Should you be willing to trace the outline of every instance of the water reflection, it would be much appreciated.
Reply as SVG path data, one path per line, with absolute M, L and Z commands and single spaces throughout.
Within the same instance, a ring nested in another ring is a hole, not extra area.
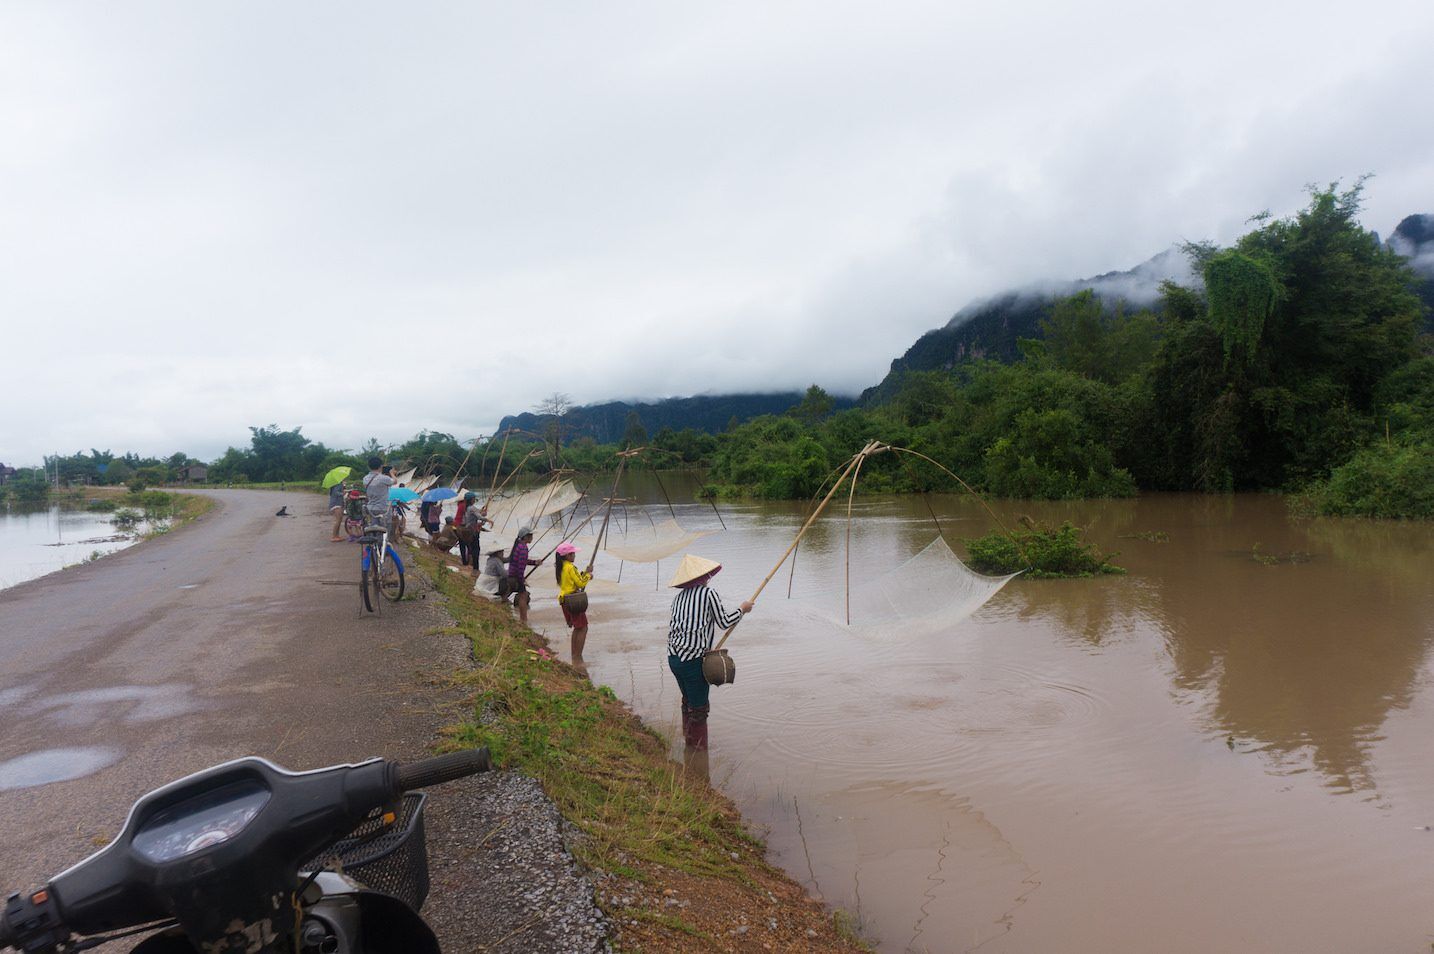
M 0 510 L 0 590 L 129 546 L 134 542 L 134 537 L 118 536 L 109 515 L 52 505 L 13 506 Z
M 774 857 L 824 898 L 858 914 L 885 950 L 1138 950 L 1205 950 L 1406 949 L 1426 931 L 1419 885 L 1428 860 L 1408 832 L 1434 819 L 1434 770 L 1426 756 L 1434 709 L 1427 705 L 1434 526 L 1291 520 L 1280 498 L 1157 495 L 1130 501 L 996 504 L 1002 520 L 1072 521 L 1130 571 L 1127 576 L 1078 581 L 1016 580 L 966 623 L 929 632 L 896 626 L 879 633 L 833 626 L 785 597 L 785 569 L 734 638 L 738 683 L 715 692 L 710 777 L 769 832 Z M 587 661 L 594 681 L 611 685 L 653 724 L 676 726 L 678 705 L 660 654 L 667 595 L 640 565 L 623 577 L 640 583 L 595 597 Z M 717 588 L 727 597 L 747 596 L 789 542 L 804 513 L 799 503 L 722 505 L 728 531 L 702 540 L 699 552 L 725 563 Z M 859 499 L 851 532 L 853 582 L 898 565 L 928 544 L 937 531 L 920 499 Z M 839 587 L 846 561 L 844 520 L 821 523 L 800 550 L 791 586 L 799 597 Z M 990 530 L 990 518 L 969 500 L 935 497 L 932 503 L 952 544 Z M 681 522 L 695 529 L 718 528 L 709 506 L 680 500 L 679 480 L 663 475 Z M 621 492 L 647 498 L 666 516 L 660 492 L 635 482 Z M 1261 561 L 1260 555 L 1308 553 L 1307 563 Z
M 105 747 L 55 748 L 33 752 L 0 762 L 0 791 L 34 787 L 83 777 L 116 762 L 122 754 L 121 750 Z

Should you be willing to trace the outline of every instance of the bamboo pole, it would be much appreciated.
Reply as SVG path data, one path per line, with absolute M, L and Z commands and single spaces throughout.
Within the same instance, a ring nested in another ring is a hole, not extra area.
M 795 567 L 800 551 L 799 544 L 792 550 L 792 559 L 789 568 L 789 577 L 787 593 L 787 599 L 791 598 L 794 579 Z M 808 503 L 809 507 L 813 505 L 817 498 L 821 495 L 827 484 L 840 470 L 840 466 L 831 470 L 823 479 L 816 492 Z
M 860 471 L 867 455 L 863 454 L 858 462 L 850 480 L 845 538 L 845 602 L 846 624 L 850 626 L 850 551 L 852 515 L 852 508 Z
M 469 442 L 469 448 L 463 459 L 455 472 L 454 479 L 457 480 L 461 478 L 468 462 L 480 438 L 475 438 Z
M 586 572 L 590 574 L 594 566 L 597 553 L 600 548 L 610 522 L 613 503 L 616 497 L 619 482 L 628 458 L 639 455 L 641 448 L 618 452 L 619 464 L 616 473 L 610 497 L 608 499 L 603 523 L 597 536 Z
M 583 521 L 574 527 L 570 526 L 564 534 L 564 539 L 570 538 L 571 536 L 585 527 L 601 512 L 600 509 L 593 509 Z M 556 548 L 562 542 L 561 540 L 541 558 L 540 562 L 544 561 L 555 552 Z M 527 573 L 531 574 L 532 568 Z
M 504 435 L 504 439 L 500 453 L 500 457 L 496 466 L 492 482 L 490 485 L 490 491 L 489 496 L 491 497 L 494 492 L 497 480 L 506 451 L 508 440 L 511 435 L 511 427 Z
M 909 454 L 929 462 L 951 477 L 976 498 L 1003 533 L 1007 535 L 1023 559 L 1030 565 L 1030 558 L 1015 536 L 1005 525 L 987 503 L 983 497 L 972 488 L 960 477 L 937 461 L 922 453 L 906 448 L 894 446 L 890 448 L 893 452 Z
M 841 475 L 804 524 L 794 540 L 776 564 L 753 593 L 750 602 L 755 602 L 789 556 L 847 478 L 867 456 L 887 450 L 890 448 L 875 441 L 870 441 L 858 454 L 853 457 Z M 721 639 L 714 647 L 714 651 L 722 647 L 741 620 L 739 620 L 726 630 Z

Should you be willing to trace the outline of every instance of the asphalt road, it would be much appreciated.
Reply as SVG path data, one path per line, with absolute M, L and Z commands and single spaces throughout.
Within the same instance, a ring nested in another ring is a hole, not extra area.
M 379 755 L 408 760 L 425 756 L 445 703 L 443 675 L 454 667 L 455 640 L 431 635 L 445 617 L 424 599 L 384 606 L 381 617 L 359 613 L 357 546 L 330 542 L 323 498 L 315 494 L 209 490 L 221 506 L 187 527 L 97 561 L 0 592 L 0 894 L 41 883 L 111 840 L 135 798 L 163 783 L 228 759 L 255 753 L 297 770 Z M 286 503 L 293 519 L 274 516 Z

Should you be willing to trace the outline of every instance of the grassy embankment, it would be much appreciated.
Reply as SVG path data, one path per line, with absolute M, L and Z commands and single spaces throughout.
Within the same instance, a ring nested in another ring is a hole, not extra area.
M 148 490 L 135 492 L 120 486 L 105 487 L 85 486 L 50 492 L 48 502 L 57 502 L 99 513 L 112 513 L 111 522 L 121 534 L 144 540 L 165 534 L 211 511 L 217 505 L 213 499 L 195 494 Z M 97 549 L 80 563 L 90 563 L 107 555 Z
M 498 766 L 519 770 L 537 778 L 566 820 L 581 833 L 571 846 L 575 858 L 597 872 L 597 901 L 615 925 L 615 948 L 625 951 L 795 950 L 814 951 L 865 950 L 844 914 L 830 915 L 786 875 L 766 862 L 763 841 L 748 830 L 731 801 L 702 781 L 685 777 L 682 766 L 668 758 L 669 743 L 632 714 L 608 686 L 597 687 L 568 665 L 546 655 L 547 641 L 517 623 L 508 607 L 471 596 L 472 579 L 448 571 L 437 554 L 426 550 L 415 561 L 433 580 L 454 620 L 452 630 L 470 640 L 475 666 L 459 677 L 472 691 L 472 715 L 445 730 L 447 748 L 488 746 Z

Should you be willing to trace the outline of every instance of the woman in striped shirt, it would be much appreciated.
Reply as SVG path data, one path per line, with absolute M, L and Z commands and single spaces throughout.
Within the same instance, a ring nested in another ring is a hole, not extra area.
M 710 711 L 709 686 L 702 672 L 702 655 L 712 648 L 715 629 L 719 624 L 724 630 L 734 625 L 754 607 L 750 601 L 743 602 L 735 612 L 726 611 L 718 594 L 706 585 L 722 566 L 713 561 L 687 554 L 669 585 L 680 590 L 673 601 L 668 641 L 669 667 L 677 681 L 682 698 L 683 729 L 686 746 L 696 749 L 706 749 L 708 740 L 707 722 Z

